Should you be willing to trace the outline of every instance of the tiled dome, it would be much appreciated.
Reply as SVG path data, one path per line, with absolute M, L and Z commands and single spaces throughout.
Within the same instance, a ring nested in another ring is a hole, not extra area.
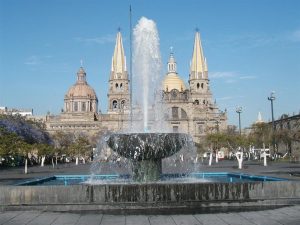
M 178 91 L 182 91 L 186 90 L 185 84 L 184 84 L 183 80 L 179 77 L 177 73 L 168 73 L 165 78 L 163 82 L 163 90 L 166 91 L 171 91 L 173 89 L 177 89 Z

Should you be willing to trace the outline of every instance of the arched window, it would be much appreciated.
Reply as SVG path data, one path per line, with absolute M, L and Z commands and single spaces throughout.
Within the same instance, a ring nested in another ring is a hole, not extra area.
M 119 85 L 118 84 L 117 82 L 115 85 L 116 89 L 117 89 Z
M 113 100 L 112 105 L 113 110 L 117 110 L 118 108 L 118 104 L 117 100 Z
M 199 89 L 200 85 L 201 84 L 197 83 L 197 89 Z
M 195 100 L 194 103 L 194 104 L 199 105 L 199 100 Z
M 124 109 L 125 105 L 125 100 L 122 100 L 121 103 L 121 109 Z
M 202 82 L 201 84 L 201 88 L 203 89 L 204 88 L 204 84 Z
M 120 89 L 123 90 L 123 84 L 121 82 L 120 87 Z

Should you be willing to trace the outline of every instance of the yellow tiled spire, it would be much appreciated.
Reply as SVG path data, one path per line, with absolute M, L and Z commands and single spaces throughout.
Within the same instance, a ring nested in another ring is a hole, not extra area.
M 196 31 L 194 43 L 193 53 L 191 62 L 190 71 L 191 77 L 192 75 L 194 79 L 204 78 L 205 74 L 206 71 L 207 73 L 207 66 L 206 59 L 204 56 L 202 47 L 201 42 L 200 35 L 198 31 Z
M 116 42 L 113 56 L 112 61 L 112 69 L 111 67 L 112 72 L 115 72 L 116 74 L 125 72 L 127 70 L 126 65 L 126 61 L 124 53 L 123 45 L 122 41 L 122 37 L 120 31 L 117 34 Z

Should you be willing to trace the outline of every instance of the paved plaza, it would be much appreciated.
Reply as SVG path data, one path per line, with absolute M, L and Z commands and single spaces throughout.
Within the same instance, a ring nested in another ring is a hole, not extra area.
M 230 224 L 245 225 L 251 224 L 274 225 L 300 225 L 300 205 L 294 206 L 256 211 L 235 212 L 225 213 L 199 214 L 155 215 L 114 215 L 102 214 L 94 212 L 76 213 L 65 213 L 34 211 L 4 211 L 0 212 L 0 225 L 51 225 L 62 225 L 66 224 L 73 225 L 92 225 L 96 224 L 101 225 L 109 224 L 116 225 L 122 224 L 141 225 L 165 224 L 170 225 L 199 224 L 226 225 Z M 243 170 L 237 170 L 237 162 L 227 160 L 208 166 L 206 161 L 199 163 L 195 166 L 197 172 L 237 172 L 286 178 L 300 182 L 300 163 L 278 162 L 269 162 L 269 166 L 264 167 L 261 161 L 245 161 Z M 48 165 L 44 167 L 35 166 L 29 168 L 29 174 L 25 175 L 22 168 L 0 169 L 0 185 L 12 185 L 30 179 L 58 174 L 89 174 L 90 170 L 91 164 L 82 164 L 77 166 L 73 163 L 71 164 L 60 164 L 54 169 Z M 102 168 L 102 172 L 111 172 L 112 168 L 115 172 L 118 168 L 122 173 L 122 167 L 113 168 L 113 166 L 108 164 Z M 172 170 L 166 170 L 163 172 L 172 172 Z M 187 168 L 180 168 L 184 171 Z
M 232 213 L 205 214 L 183 215 L 106 215 L 94 213 L 90 214 L 61 213 L 30 211 L 8 211 L 0 213 L 0 225 L 300 225 L 300 206 L 294 206 L 292 207 L 287 207 L 271 210 L 246 212 Z

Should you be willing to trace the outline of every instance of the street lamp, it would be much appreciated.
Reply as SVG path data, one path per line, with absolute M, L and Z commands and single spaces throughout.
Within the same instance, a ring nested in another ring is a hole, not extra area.
M 236 112 L 238 113 L 239 117 L 239 133 L 241 136 L 241 118 L 240 114 L 242 113 L 242 106 L 241 108 L 240 106 L 236 108 Z
M 275 92 L 273 90 L 270 95 L 270 97 L 268 97 L 268 99 L 271 103 L 271 107 L 272 121 L 272 126 L 274 132 L 275 130 L 274 115 L 273 108 L 273 102 L 275 99 L 275 95 L 274 97 Z
M 274 114 L 273 107 L 273 102 L 275 99 L 275 95 L 274 97 L 275 92 L 273 90 L 270 95 L 270 97 L 268 97 L 268 99 L 271 103 L 271 108 L 272 122 L 272 126 L 273 134 L 274 134 L 275 130 Z M 274 135 L 273 136 L 273 146 L 275 152 L 275 139 Z

